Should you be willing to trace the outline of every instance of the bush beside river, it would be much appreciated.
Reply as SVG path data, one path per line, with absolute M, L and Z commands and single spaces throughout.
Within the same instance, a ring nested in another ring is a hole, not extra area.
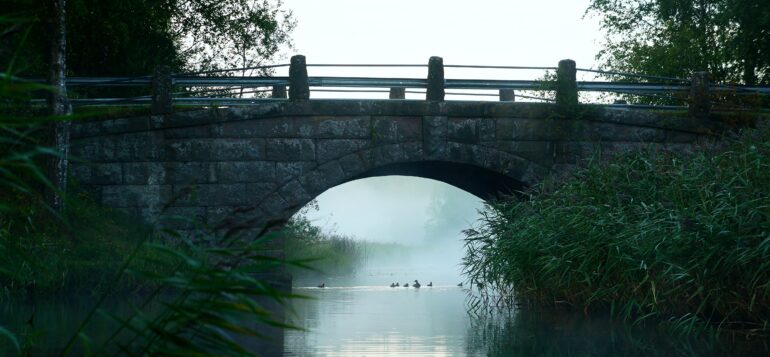
M 610 159 L 595 159 L 585 163 L 569 178 L 545 183 L 524 194 L 525 199 L 515 198 L 490 205 L 476 228 L 466 231 L 467 252 L 464 262 L 470 280 L 488 286 L 481 294 L 509 297 L 521 304 L 565 306 L 590 312 L 603 310 L 629 321 L 642 321 L 653 318 L 666 320 L 673 327 L 682 331 L 693 331 L 708 326 L 758 332 L 770 331 L 770 128 L 748 130 L 717 147 L 709 146 L 687 153 L 653 151 L 619 154 Z

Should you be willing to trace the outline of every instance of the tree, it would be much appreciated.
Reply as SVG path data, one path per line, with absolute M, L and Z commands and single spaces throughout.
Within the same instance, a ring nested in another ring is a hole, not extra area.
M 280 1 L 258 0 L 69 0 L 67 11 L 67 75 L 146 75 L 151 73 L 156 65 L 168 65 L 175 71 L 191 71 L 217 69 L 238 66 L 251 66 L 275 60 L 283 46 L 292 46 L 289 36 L 295 25 L 291 12 L 284 9 Z M 47 61 L 45 55 L 50 32 L 43 21 L 37 21 L 28 35 L 19 30 L 14 36 L 0 37 L 0 66 L 7 64 L 12 56 L 22 57 L 24 66 L 17 66 L 15 73 L 24 76 L 40 76 L 46 72 Z M 32 0 L 5 0 L 4 11 L 15 16 L 41 20 L 46 18 L 46 9 L 43 2 Z M 26 38 L 21 54 L 13 51 L 22 36 Z
M 601 26 L 606 32 L 604 47 L 597 57 L 603 68 L 608 70 L 687 78 L 695 71 L 709 71 L 713 81 L 753 85 L 770 83 L 770 2 L 762 0 L 593 0 L 586 13 L 601 16 Z

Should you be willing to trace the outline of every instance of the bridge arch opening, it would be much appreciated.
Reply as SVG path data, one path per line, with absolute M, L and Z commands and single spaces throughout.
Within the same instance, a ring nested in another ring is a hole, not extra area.
M 462 231 L 472 227 L 480 216 L 486 202 L 521 191 L 524 184 L 507 176 L 474 165 L 436 161 L 415 161 L 390 164 L 368 170 L 324 191 L 303 207 L 297 209 L 289 222 L 289 226 L 298 221 L 314 226 L 328 242 L 313 242 L 308 244 L 332 246 L 338 244 L 339 252 L 328 251 L 329 247 L 311 248 L 303 255 L 304 246 L 289 242 L 287 257 L 312 258 L 314 253 L 332 261 L 318 266 L 326 274 L 306 274 L 294 272 L 293 282 L 295 286 L 313 286 L 325 282 L 332 285 L 386 285 L 398 282 L 402 284 L 416 279 L 425 284 L 431 282 L 444 286 L 453 286 L 463 280 L 461 263 L 465 252 Z M 350 254 L 357 263 L 347 263 L 336 254 Z

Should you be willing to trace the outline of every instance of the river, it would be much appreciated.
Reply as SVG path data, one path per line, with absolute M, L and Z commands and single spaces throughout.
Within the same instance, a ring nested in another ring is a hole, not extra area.
M 677 356 L 770 356 L 767 339 L 747 339 L 740 337 L 706 335 L 695 337 L 686 337 L 668 333 L 653 322 L 643 326 L 635 326 L 613 321 L 604 316 L 586 316 L 582 313 L 563 311 L 522 309 L 474 314 L 468 312 L 469 295 L 467 290 L 453 285 L 442 284 L 431 287 L 412 288 L 364 285 L 333 286 L 324 288 L 310 287 L 296 287 L 293 291 L 311 298 L 293 301 L 293 310 L 287 316 L 289 322 L 306 329 L 304 331 L 288 330 L 284 333 L 284 356 L 575 356 L 647 356 L 654 355 Z

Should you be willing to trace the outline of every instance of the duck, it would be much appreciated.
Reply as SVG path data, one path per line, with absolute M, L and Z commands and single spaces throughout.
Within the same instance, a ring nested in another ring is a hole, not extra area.
M 414 282 L 413 287 L 416 288 L 420 288 L 421 286 L 421 284 L 416 280 L 414 280 Z
M 325 283 L 323 283 L 317 286 L 319 288 L 325 288 Z
M 395 287 L 399 287 L 400 286 L 398 282 L 396 282 L 395 285 Z
M 428 287 L 432 287 L 433 286 L 432 281 L 427 284 Z
M 395 283 L 391 283 L 390 286 L 392 288 L 396 287 L 396 284 Z
M 458 287 L 462 287 L 463 285 L 463 283 L 461 282 L 457 284 Z
M 402 286 L 406 287 L 409 287 L 409 283 L 406 283 Z

